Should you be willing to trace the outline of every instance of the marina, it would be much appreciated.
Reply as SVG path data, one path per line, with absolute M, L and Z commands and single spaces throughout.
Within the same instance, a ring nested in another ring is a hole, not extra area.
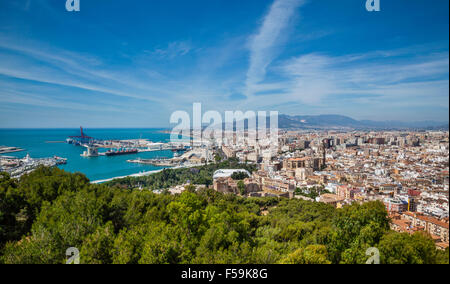
M 0 156 L 0 172 L 4 171 L 10 174 L 11 177 L 15 178 L 19 178 L 23 175 L 31 172 L 36 169 L 40 166 L 55 167 L 53 166 L 63 165 L 67 164 L 67 159 L 56 156 L 49 158 L 31 158 L 28 153 L 24 158 L 19 158 L 8 156 Z

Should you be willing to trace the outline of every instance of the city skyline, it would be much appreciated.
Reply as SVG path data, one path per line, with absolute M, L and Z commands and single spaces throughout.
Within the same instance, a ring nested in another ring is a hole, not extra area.
M 250 1 L 154 1 L 136 4 L 128 1 L 81 1 L 81 12 L 67 12 L 63 1 L 3 1 L 0 6 L 0 128 L 19 127 L 75 127 L 82 125 L 89 127 L 168 127 L 170 115 L 175 110 L 191 111 L 193 102 L 201 102 L 206 110 L 276 110 L 281 114 L 300 115 L 339 114 L 358 119 L 411 121 L 430 120 L 448 122 L 449 104 L 448 1 L 436 1 L 431 5 L 425 1 L 407 2 L 381 1 L 381 12 L 367 12 L 364 1 L 307 1 L 300 0 Z

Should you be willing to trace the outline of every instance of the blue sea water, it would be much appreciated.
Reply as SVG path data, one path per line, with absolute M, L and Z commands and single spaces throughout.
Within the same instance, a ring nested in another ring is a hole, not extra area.
M 125 176 L 146 171 L 158 170 L 162 168 L 160 167 L 125 162 L 130 159 L 142 158 L 173 157 L 172 151 L 145 152 L 136 154 L 110 157 L 104 156 L 87 158 L 80 156 L 86 148 L 65 143 L 45 143 L 49 141 L 65 141 L 68 136 L 80 135 L 80 129 L 0 129 L 0 145 L 7 146 L 18 147 L 25 150 L 21 152 L 9 153 L 3 155 L 22 158 L 28 153 L 33 158 L 40 158 L 57 156 L 69 159 L 66 164 L 57 167 L 70 172 L 80 172 L 86 175 L 91 181 L 107 179 L 120 176 Z M 168 142 L 170 138 L 170 134 L 162 133 L 162 129 L 84 129 L 85 134 L 98 139 L 148 139 L 153 142 Z

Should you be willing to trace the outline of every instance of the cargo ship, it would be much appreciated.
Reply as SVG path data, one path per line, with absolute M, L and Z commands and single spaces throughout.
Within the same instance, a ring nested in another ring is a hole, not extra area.
M 105 153 L 106 156 L 126 155 L 129 154 L 137 154 L 138 152 L 138 150 L 136 149 L 120 149 L 115 151 L 113 150 L 109 150 L 106 152 Z

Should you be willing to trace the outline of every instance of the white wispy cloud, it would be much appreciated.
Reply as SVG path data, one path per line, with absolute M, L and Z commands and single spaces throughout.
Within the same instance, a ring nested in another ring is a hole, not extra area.
M 296 9 L 306 1 L 301 0 L 276 0 L 271 6 L 269 11 L 265 16 L 262 24 L 257 34 L 252 36 L 249 43 L 250 55 L 250 65 L 247 74 L 246 86 L 249 93 L 251 95 L 253 86 L 264 79 L 268 67 L 275 58 L 279 51 L 280 46 L 286 38 L 284 32 L 288 26 L 296 12 Z
M 286 60 L 273 68 L 275 73 L 281 78 L 277 83 L 269 84 L 257 84 L 253 89 L 264 92 L 264 100 L 259 96 L 250 99 L 248 104 L 258 107 L 282 106 L 287 104 L 299 106 L 308 106 L 322 109 L 322 113 L 330 112 L 361 116 L 363 109 L 356 106 L 364 106 L 381 111 L 388 107 L 408 108 L 413 107 L 431 107 L 446 108 L 448 113 L 448 101 L 449 82 L 448 78 L 449 62 L 448 52 L 440 52 L 417 55 L 414 48 L 398 50 L 372 51 L 365 54 L 351 54 L 340 56 L 334 56 L 315 53 L 305 54 Z M 442 114 L 429 114 L 429 118 L 445 120 Z
M 128 70 L 125 69 L 115 70 L 103 64 L 101 60 L 95 57 L 55 48 L 49 47 L 44 47 L 41 43 L 33 41 L 26 41 L 21 44 L 15 42 L 15 39 L 0 37 L 0 75 L 26 80 L 30 80 L 38 82 L 77 88 L 121 97 L 125 97 L 163 103 L 161 95 L 168 97 L 176 95 L 168 88 L 164 88 L 150 84 L 149 79 L 152 70 L 141 70 L 141 76 L 130 76 Z
M 320 108 L 325 112 L 357 112 L 357 106 L 372 104 L 380 110 L 387 106 L 407 107 L 424 105 L 432 107 L 448 108 L 448 72 L 449 64 L 448 51 L 432 52 L 434 48 L 443 46 L 439 43 L 430 43 L 425 45 L 407 46 L 394 50 L 374 50 L 358 54 L 331 55 L 324 53 L 306 53 L 281 61 L 276 59 L 281 55 L 285 44 L 289 44 L 288 40 L 294 40 L 302 43 L 328 35 L 329 31 L 318 32 L 297 30 L 294 38 L 288 38 L 288 29 L 293 20 L 300 11 L 304 1 L 286 0 L 275 0 L 265 17 L 257 33 L 251 37 L 249 45 L 250 55 L 250 64 L 246 75 L 245 92 L 248 98 L 245 104 L 254 108 L 277 108 L 281 111 L 288 110 L 293 105 L 311 109 Z M 348 103 L 350 107 L 346 107 L 344 102 Z
M 172 59 L 179 56 L 183 56 L 189 53 L 192 49 L 192 47 L 190 43 L 186 41 L 174 41 L 176 42 L 171 42 L 164 48 L 157 48 L 152 51 L 147 51 L 148 55 L 159 57 L 159 58 Z
M 289 92 L 290 96 L 306 103 L 319 101 L 329 94 L 337 97 L 341 94 L 376 94 L 396 98 L 395 93 L 390 91 L 401 87 L 405 88 L 419 82 L 428 82 L 432 84 L 448 75 L 449 61 L 448 53 L 441 53 L 424 57 L 410 56 L 407 60 L 395 57 L 381 58 L 375 62 L 369 62 L 362 60 L 363 56 L 356 55 L 340 57 L 336 57 L 314 54 L 308 54 L 293 59 L 287 62 L 282 66 L 282 70 L 289 80 Z M 433 95 L 428 91 L 422 90 L 423 95 Z M 410 92 L 417 93 L 412 87 Z
M 44 99 L 43 95 L 36 98 L 36 90 L 29 88 L 20 94 L 5 90 L 4 86 L 0 85 L 0 101 L 7 103 L 12 103 L 42 106 L 58 106 L 65 99 L 68 107 L 88 110 L 92 110 L 92 101 L 88 99 L 74 103 L 68 101 L 79 92 L 90 92 L 96 99 L 97 106 L 114 111 L 116 109 L 106 107 L 107 103 L 113 105 L 115 101 L 122 101 L 128 99 L 127 109 L 147 106 L 149 115 L 155 107 L 168 112 L 180 109 L 191 109 L 193 101 L 202 101 L 206 107 L 217 107 L 217 102 L 222 102 L 227 95 L 233 91 L 231 86 L 239 79 L 231 77 L 217 82 L 211 69 L 211 64 L 203 66 L 214 57 L 216 68 L 227 62 L 228 55 L 218 64 L 217 59 L 226 51 L 215 52 L 201 58 L 200 66 L 190 66 L 191 71 L 180 77 L 166 76 L 148 66 L 144 59 L 142 63 L 136 62 L 118 68 L 107 64 L 98 57 L 49 46 L 41 42 L 32 40 L 12 38 L 0 34 L 0 82 L 5 81 L 1 77 L 17 79 L 23 81 L 14 83 L 17 89 L 21 89 L 25 84 L 33 84 L 40 85 L 39 90 L 45 84 L 62 89 L 59 99 L 51 98 Z M 165 57 L 176 51 L 180 54 L 188 53 L 188 47 L 179 44 L 173 45 L 169 44 L 171 51 L 164 51 Z M 48 96 L 57 91 L 51 90 Z M 67 89 L 71 87 L 72 91 L 68 93 Z M 99 100 L 102 95 L 106 100 Z M 168 115 L 161 120 L 168 120 Z M 26 101 L 26 93 L 30 99 Z M 50 102 L 55 99 L 54 105 Z

